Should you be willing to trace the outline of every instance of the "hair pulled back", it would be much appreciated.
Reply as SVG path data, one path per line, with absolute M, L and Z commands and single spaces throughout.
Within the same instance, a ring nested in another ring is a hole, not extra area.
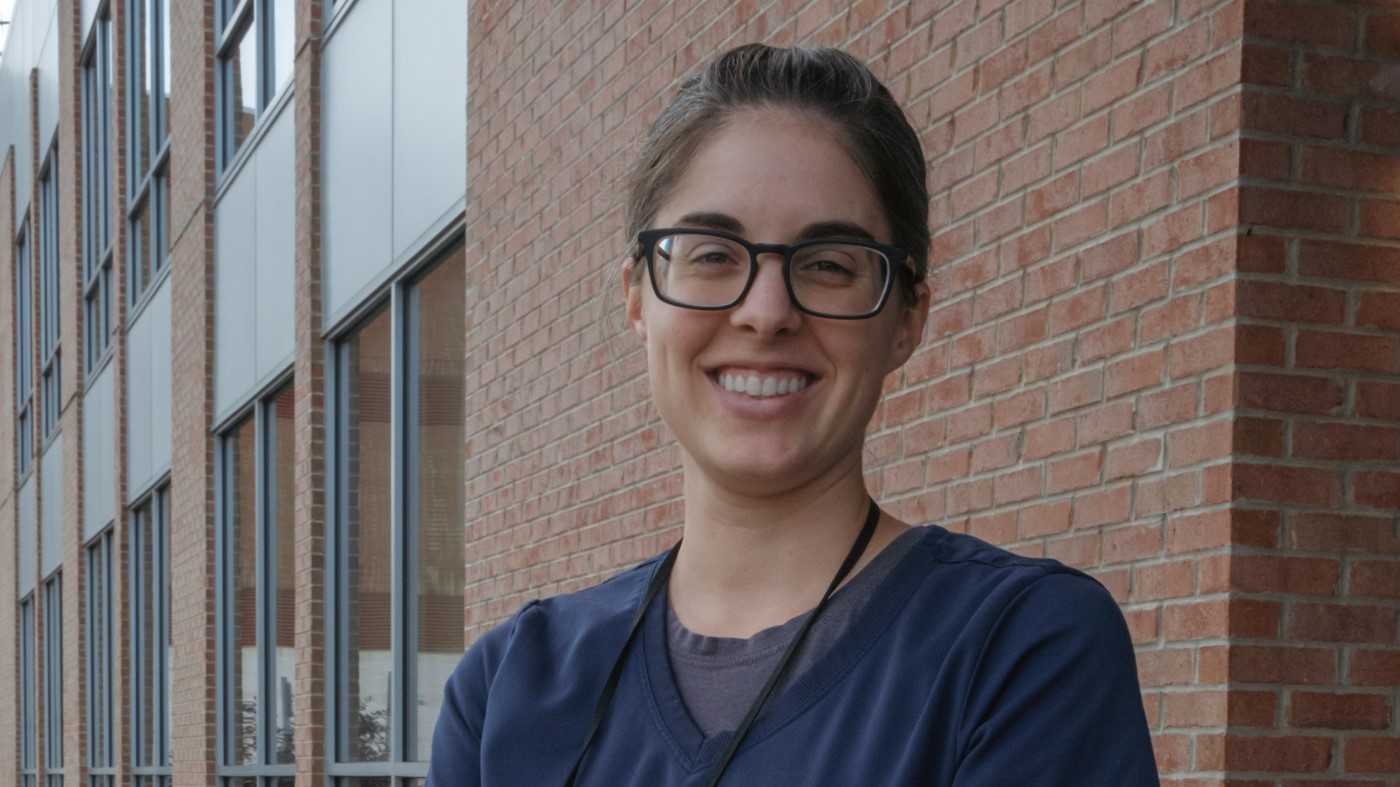
M 682 82 L 675 98 L 662 112 L 643 141 L 642 150 L 628 177 L 627 231 L 629 238 L 647 227 L 673 192 L 701 144 L 733 115 L 745 109 L 784 108 L 814 113 L 832 123 L 838 139 L 870 182 L 892 232 L 892 242 L 907 252 L 917 282 L 926 276 L 930 243 L 925 161 L 919 139 L 892 95 L 861 61 L 837 49 L 825 47 L 778 48 L 760 44 L 748 44 L 731 49 Z M 913 297 L 908 281 L 904 281 L 905 297 Z

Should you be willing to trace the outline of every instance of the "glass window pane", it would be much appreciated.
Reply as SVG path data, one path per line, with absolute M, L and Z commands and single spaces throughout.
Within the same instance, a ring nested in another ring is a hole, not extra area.
M 158 207 L 156 214 L 155 251 L 153 267 L 156 272 L 163 269 L 170 253 L 170 231 L 171 227 L 169 173 L 168 168 L 159 174 L 155 187 Z
M 233 764 L 250 764 L 256 762 L 259 697 L 257 654 L 257 603 L 255 426 L 253 419 L 247 419 L 226 438 L 225 469 L 227 481 L 224 490 L 227 515 L 228 579 L 229 596 L 226 608 L 226 634 L 229 643 L 227 689 L 229 697 L 227 727 L 231 734 L 227 760 Z
M 278 395 L 269 409 L 272 432 L 273 499 L 273 518 L 270 526 L 275 535 L 274 569 L 275 573 L 274 672 L 271 684 L 275 689 L 274 707 L 275 763 L 293 763 L 293 737 L 294 725 L 292 693 L 295 670 L 294 633 L 295 610 L 294 513 L 294 468 L 295 464 L 294 389 L 288 388 Z
M 226 62 L 225 86 L 230 93 L 225 102 L 228 112 L 226 120 L 229 145 L 225 156 L 230 160 L 247 138 L 255 123 L 259 109 L 257 37 L 251 24 L 244 24 Z
M 339 753 L 341 761 L 383 761 L 389 757 L 390 691 L 392 678 L 391 621 L 391 444 L 390 417 L 391 325 L 388 312 L 381 312 L 341 346 L 342 389 L 339 410 L 340 570 L 339 574 L 341 606 L 338 616 L 342 660 L 338 671 L 341 713 L 336 726 L 339 731 Z
M 151 223 L 150 198 L 141 203 L 141 205 L 131 226 L 130 248 L 132 249 L 130 261 L 131 267 L 131 281 L 133 302 L 141 297 L 149 283 L 152 273 L 150 268 L 151 252 L 150 244 L 151 232 Z
M 271 87 L 275 96 L 293 77 L 293 65 L 295 38 L 295 25 L 294 18 L 295 0 L 269 0 L 272 12 L 269 33 L 272 43 L 271 49 L 273 54 Z
M 148 8 L 150 0 L 132 0 L 128 3 L 127 20 L 129 35 L 128 66 L 130 70 L 131 104 L 128 111 L 129 183 L 128 196 L 134 196 L 147 169 L 147 159 L 150 149 L 150 97 L 154 75 L 154 65 L 151 61 L 149 52 L 152 40 L 152 26 L 154 22 Z
M 159 19 L 159 31 L 158 38 L 160 71 L 158 79 L 154 81 L 152 89 L 159 89 L 161 97 L 156 122 L 157 136 L 155 148 L 158 150 L 168 136 L 169 101 L 171 92 L 170 85 L 173 80 L 171 69 L 171 50 L 169 0 L 154 0 L 152 7 L 153 15 Z
M 465 470 L 464 459 L 465 258 L 461 249 L 426 276 L 413 290 L 416 349 L 414 392 L 416 400 L 416 506 L 417 564 L 416 578 L 417 632 L 414 680 L 417 696 L 409 698 L 417 713 L 411 759 L 427 760 L 445 683 L 464 650 L 464 566 L 463 539 Z
M 158 762 L 155 742 L 157 738 L 156 719 L 158 697 L 156 693 L 156 660 L 154 656 L 160 641 L 155 633 L 159 612 L 157 605 L 156 564 L 157 558 L 150 503 L 138 511 L 134 519 L 133 547 L 136 552 L 137 572 L 133 602 L 133 615 L 137 631 L 137 653 L 134 660 L 137 673 L 136 704 L 138 717 L 136 721 L 136 765 L 143 766 Z

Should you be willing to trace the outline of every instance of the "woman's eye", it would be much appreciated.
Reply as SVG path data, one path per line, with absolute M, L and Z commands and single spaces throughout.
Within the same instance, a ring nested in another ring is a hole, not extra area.
M 734 255 L 726 249 L 712 248 L 701 248 L 696 250 L 686 258 L 693 264 L 716 265 L 733 264 L 735 260 Z
M 805 263 L 804 268 L 808 273 L 834 276 L 854 276 L 853 266 L 846 261 L 833 258 L 816 258 Z

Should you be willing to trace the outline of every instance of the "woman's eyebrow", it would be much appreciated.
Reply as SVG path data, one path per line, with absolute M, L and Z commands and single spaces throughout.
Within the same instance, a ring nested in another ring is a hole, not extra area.
M 691 226 L 708 229 L 713 229 L 737 234 L 741 234 L 743 230 L 743 224 L 737 219 L 726 214 L 715 212 L 694 212 L 682 216 L 675 222 L 679 226 Z
M 850 238 L 875 242 L 873 234 L 862 226 L 853 223 L 841 221 L 816 222 L 806 226 L 799 237 L 804 240 L 819 238 Z

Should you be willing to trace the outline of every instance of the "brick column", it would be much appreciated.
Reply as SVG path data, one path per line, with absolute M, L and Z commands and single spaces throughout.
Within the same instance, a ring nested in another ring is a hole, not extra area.
M 212 199 L 215 183 L 214 138 L 214 1 L 170 3 L 172 95 L 180 97 L 170 102 L 171 192 L 172 402 L 172 460 L 170 526 L 172 631 L 180 633 L 172 645 L 172 773 L 176 785 L 213 784 L 216 765 L 215 716 L 215 561 L 213 440 L 210 433 L 213 414 L 213 310 L 214 248 Z
M 19 645 L 17 535 L 16 435 L 15 358 L 16 354 L 15 313 L 15 180 L 16 158 L 13 146 L 0 150 L 0 314 L 12 315 L 12 319 L 0 320 L 0 411 L 8 414 L 0 420 L 0 574 L 5 584 L 0 590 L 0 642 L 4 642 L 0 672 L 0 780 L 19 783 Z
M 296 11 L 295 110 L 296 161 L 295 340 L 294 381 L 296 392 L 295 419 L 294 510 L 296 592 L 295 621 L 296 678 L 295 717 L 296 780 L 300 787 L 321 787 L 324 781 L 326 751 L 325 738 L 326 692 L 325 665 L 325 567 L 330 557 L 325 549 L 326 427 L 325 393 L 327 389 L 322 331 L 320 116 L 322 0 L 299 0 Z

